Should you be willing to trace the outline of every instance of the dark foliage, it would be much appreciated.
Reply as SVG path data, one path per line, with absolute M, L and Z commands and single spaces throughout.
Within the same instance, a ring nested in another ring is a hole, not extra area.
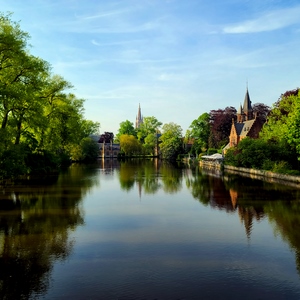
M 214 148 L 220 148 L 228 143 L 231 128 L 232 120 L 236 121 L 236 109 L 233 107 L 226 107 L 225 109 L 211 110 L 210 112 L 210 116 L 211 130 L 209 140 L 209 147 Z

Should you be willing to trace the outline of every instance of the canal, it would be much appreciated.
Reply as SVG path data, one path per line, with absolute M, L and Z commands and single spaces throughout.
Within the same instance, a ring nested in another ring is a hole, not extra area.
M 72 165 L 68 170 L 56 177 L 42 178 L 1 187 L 0 200 L 0 299 L 159 299 L 300 299 L 300 189 L 232 175 L 221 176 L 207 173 L 200 169 L 168 164 L 155 160 L 135 160 L 123 162 L 108 160 L 89 165 Z

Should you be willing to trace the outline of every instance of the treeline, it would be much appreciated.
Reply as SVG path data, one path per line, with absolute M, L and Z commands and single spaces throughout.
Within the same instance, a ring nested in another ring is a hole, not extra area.
M 115 140 L 116 142 L 120 142 L 122 153 L 127 156 L 138 155 L 157 155 L 164 159 L 171 160 L 179 159 L 188 154 L 198 157 L 200 155 L 218 152 L 221 152 L 223 147 L 228 143 L 232 120 L 236 120 L 236 109 L 233 107 L 226 107 L 225 109 L 211 110 L 210 113 L 204 113 L 195 120 L 194 119 L 189 127 L 184 136 L 181 126 L 173 122 L 169 123 L 163 124 L 154 117 L 144 117 L 139 128 L 134 128 L 133 123 L 128 120 L 120 123 L 120 127 Z M 254 112 L 259 114 L 260 118 L 266 119 L 266 116 L 271 108 L 261 103 L 256 103 L 253 107 Z
M 98 154 L 97 144 L 92 141 L 88 136 L 98 131 L 99 124 L 88 120 L 84 119 L 83 99 L 79 99 L 73 94 L 69 92 L 73 85 L 60 76 L 52 74 L 50 64 L 38 57 L 31 55 L 28 42 L 29 34 L 21 30 L 19 23 L 14 22 L 10 19 L 11 15 L 0 14 L 0 137 L 1 141 L 0 148 L 0 179 L 25 174 L 37 172 L 50 172 L 58 169 L 72 160 L 84 160 L 94 157 Z
M 142 122 L 138 128 L 134 128 L 133 123 L 128 120 L 121 122 L 115 141 L 120 143 L 121 155 L 128 156 L 133 156 L 140 155 L 144 156 L 148 155 L 161 157 L 168 160 L 175 160 L 179 154 L 183 153 L 183 149 L 182 130 L 181 126 L 173 122 L 164 124 L 156 119 L 154 116 L 149 117 L 144 117 Z M 159 145 L 159 153 L 158 150 L 158 143 Z

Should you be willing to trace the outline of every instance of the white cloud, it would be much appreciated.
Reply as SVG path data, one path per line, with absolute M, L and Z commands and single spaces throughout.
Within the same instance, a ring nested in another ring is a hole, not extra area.
M 230 25 L 223 28 L 223 32 L 230 34 L 247 33 L 251 33 L 269 31 L 277 30 L 283 28 L 290 26 L 294 24 L 300 23 L 300 17 L 299 19 L 300 11 L 300 5 L 295 7 L 272 11 L 260 16 L 256 19 L 250 20 L 237 24 Z

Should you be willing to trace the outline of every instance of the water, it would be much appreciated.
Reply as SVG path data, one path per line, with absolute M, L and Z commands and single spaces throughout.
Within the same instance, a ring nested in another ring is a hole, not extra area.
M 126 162 L 108 161 L 87 166 L 75 165 L 57 178 L 42 179 L 3 188 L 0 197 L 0 299 L 229 299 L 300 299 L 300 218 L 299 191 L 294 188 L 271 184 L 235 176 L 216 177 L 200 170 L 173 166 L 150 160 Z

